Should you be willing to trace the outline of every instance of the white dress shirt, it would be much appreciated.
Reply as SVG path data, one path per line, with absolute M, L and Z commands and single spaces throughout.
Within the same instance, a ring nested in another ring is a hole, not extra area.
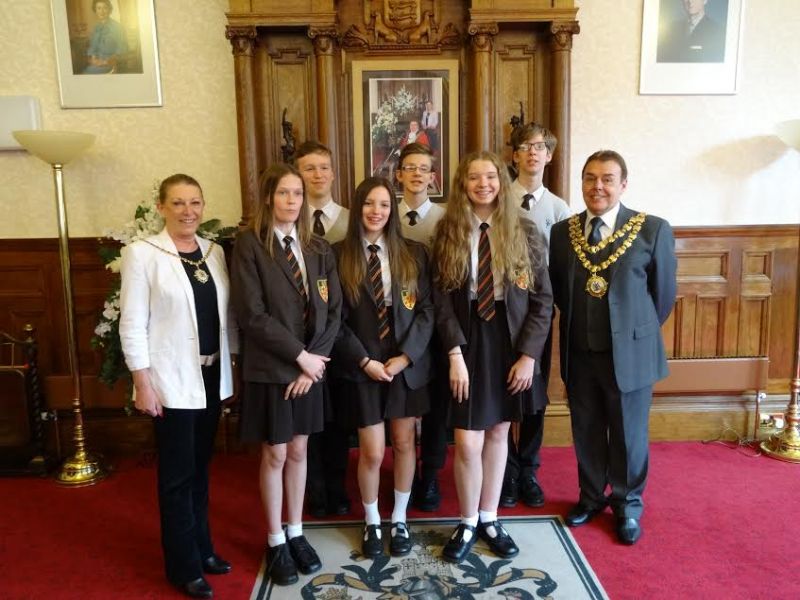
M 273 229 L 274 233 L 278 240 L 281 249 L 285 250 L 286 244 L 284 243 L 284 239 L 288 234 L 292 239 L 291 248 L 301 270 L 303 280 L 303 284 L 308 297 L 308 281 L 305 263 L 299 243 L 297 231 L 295 225 L 289 234 L 284 233 L 276 227 Z
M 309 205 L 312 228 L 314 221 L 314 213 L 317 209 L 322 211 L 320 218 L 326 232 L 328 232 L 337 220 L 343 207 L 335 202 L 332 197 L 319 209 L 314 208 L 310 203 Z
M 620 207 L 619 201 L 615 206 L 602 215 L 599 215 L 603 223 L 600 228 L 601 236 L 603 240 L 610 236 L 615 230 L 615 226 Z M 597 216 L 587 209 L 587 215 L 584 227 L 584 237 L 588 240 L 592 228 L 591 221 L 594 216 Z

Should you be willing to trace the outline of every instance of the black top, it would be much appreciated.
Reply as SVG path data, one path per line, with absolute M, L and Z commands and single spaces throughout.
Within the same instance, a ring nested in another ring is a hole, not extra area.
M 215 284 L 206 262 L 197 267 L 182 261 L 181 262 L 191 284 L 194 296 L 199 339 L 200 355 L 209 355 L 218 352 L 220 348 L 219 331 L 220 327 L 219 318 L 217 296 Z M 199 247 L 194 251 L 189 253 L 179 252 L 180 256 L 187 259 L 197 261 L 201 259 L 203 255 Z M 199 268 L 208 275 L 208 281 L 202 283 L 195 278 L 194 273 Z

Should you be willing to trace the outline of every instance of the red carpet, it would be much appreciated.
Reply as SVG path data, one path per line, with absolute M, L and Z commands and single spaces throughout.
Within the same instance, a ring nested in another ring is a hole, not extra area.
M 800 467 L 763 457 L 752 458 L 723 446 L 694 443 L 661 443 L 652 445 L 650 479 L 645 496 L 644 537 L 635 547 L 624 547 L 615 541 L 612 514 L 606 513 L 586 526 L 571 531 L 612 600 L 685 598 L 800 598 L 797 547 L 800 537 Z M 118 464 L 114 476 L 94 487 L 67 490 L 48 480 L 0 478 L 0 599 L 134 598 L 180 598 L 163 579 L 158 532 L 154 467 L 129 459 Z M 212 524 L 218 552 L 235 565 L 232 575 L 210 578 L 217 599 L 248 599 L 260 563 L 265 531 L 256 485 L 257 457 L 249 455 L 217 456 L 212 474 Z M 565 514 L 577 496 L 576 469 L 572 448 L 545 448 L 540 476 L 548 501 L 541 510 L 519 507 L 501 514 Z M 449 467 L 441 484 L 446 498 L 441 515 L 457 515 Z M 391 511 L 390 472 L 386 472 L 381 500 L 381 511 L 387 518 Z M 355 505 L 360 507 L 354 490 L 350 493 Z M 432 515 L 412 512 L 411 517 Z

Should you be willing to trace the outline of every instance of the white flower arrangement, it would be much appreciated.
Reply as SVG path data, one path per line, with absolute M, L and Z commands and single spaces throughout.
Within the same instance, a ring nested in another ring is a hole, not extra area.
M 371 133 L 373 140 L 378 141 L 386 137 L 392 138 L 395 134 L 395 128 L 396 124 L 401 118 L 414 115 L 421 103 L 420 98 L 412 93 L 403 85 L 393 96 L 383 101 L 377 112 L 374 115 L 371 129 Z
M 131 412 L 132 384 L 130 374 L 124 361 L 119 335 L 120 299 L 120 279 L 117 275 L 107 296 L 91 341 L 92 347 L 103 351 L 103 358 L 98 375 L 99 379 L 111 387 L 121 378 L 127 381 L 128 391 L 126 411 Z M 121 247 L 157 234 L 164 228 L 164 221 L 157 209 L 158 197 L 158 184 L 154 184 L 150 198 L 137 206 L 134 218 L 119 229 L 107 230 L 104 235 L 120 244 L 101 245 L 99 253 L 106 269 L 118 275 L 121 267 Z M 200 224 L 197 233 L 202 237 L 216 241 L 233 237 L 236 227 L 222 227 L 219 219 L 213 219 Z

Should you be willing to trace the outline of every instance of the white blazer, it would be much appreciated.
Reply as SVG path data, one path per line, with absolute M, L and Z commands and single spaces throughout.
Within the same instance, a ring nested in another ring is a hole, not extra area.
M 120 316 L 120 339 L 127 366 L 132 371 L 148 368 L 152 384 L 164 407 L 180 409 L 200 409 L 206 407 L 206 397 L 199 359 L 199 343 L 194 296 L 190 282 L 179 258 L 165 253 L 144 241 L 136 241 L 122 249 Z M 229 314 L 229 281 L 223 249 L 217 245 L 206 261 L 216 287 L 220 327 L 220 396 L 223 400 L 233 395 L 233 383 L 230 354 L 238 352 L 238 334 L 235 321 Z M 177 248 L 165 229 L 146 240 L 176 255 Z M 203 254 L 208 250 L 210 242 L 197 236 L 197 241 Z

